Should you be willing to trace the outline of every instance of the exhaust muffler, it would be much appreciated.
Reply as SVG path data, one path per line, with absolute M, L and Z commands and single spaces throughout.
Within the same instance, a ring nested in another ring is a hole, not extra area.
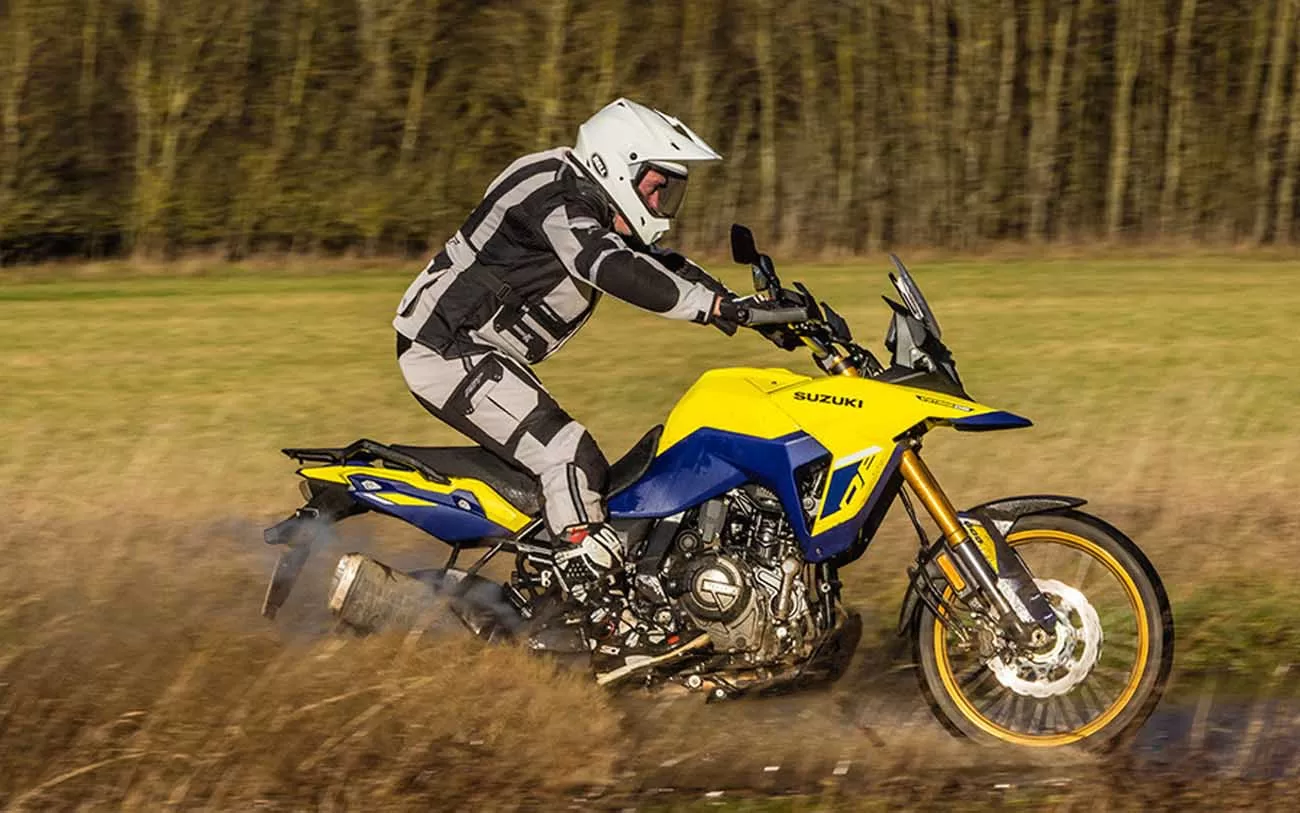
M 410 629 L 420 626 L 428 626 L 444 601 L 430 584 L 359 553 L 350 553 L 340 559 L 333 576 L 328 605 L 332 613 L 345 625 L 361 633 L 368 633 L 393 629 Z

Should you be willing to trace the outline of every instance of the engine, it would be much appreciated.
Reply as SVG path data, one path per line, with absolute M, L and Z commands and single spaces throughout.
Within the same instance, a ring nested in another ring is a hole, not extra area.
M 749 663 L 763 663 L 788 654 L 803 655 L 816 630 L 810 611 L 807 569 L 778 498 L 766 488 L 750 484 L 702 505 L 693 524 L 677 533 L 664 568 L 666 593 L 696 626 L 709 633 L 715 651 L 732 654 Z

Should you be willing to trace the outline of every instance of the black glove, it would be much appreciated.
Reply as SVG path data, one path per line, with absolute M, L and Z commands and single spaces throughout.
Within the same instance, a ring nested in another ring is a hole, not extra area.
M 729 337 L 736 334 L 739 325 L 735 318 L 735 309 L 730 307 L 725 304 L 734 300 L 730 297 L 719 295 L 715 297 L 714 304 L 710 311 L 707 321 Z
M 792 349 L 802 343 L 788 329 L 789 324 L 806 320 L 808 316 L 806 308 L 766 300 L 742 299 L 719 297 L 715 302 L 715 313 L 709 320 L 729 335 L 734 334 L 736 328 L 742 326 L 754 328 L 786 349 Z

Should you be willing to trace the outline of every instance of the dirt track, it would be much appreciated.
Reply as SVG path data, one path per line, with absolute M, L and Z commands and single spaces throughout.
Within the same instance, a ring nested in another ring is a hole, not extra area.
M 1162 787 L 1183 805 L 1228 792 L 1282 794 L 1300 767 L 1294 705 L 1244 702 L 1219 683 L 1214 700 L 1198 707 L 1199 685 L 1168 701 L 1131 750 L 1103 762 L 1085 756 L 977 749 L 951 739 L 924 709 L 907 663 L 878 645 L 862 651 L 849 677 L 830 689 L 706 705 L 700 696 L 604 695 L 578 674 L 510 649 L 485 649 L 450 632 L 412 639 L 348 640 L 327 634 L 317 600 L 334 553 L 365 540 L 341 539 L 315 558 L 292 610 L 276 628 L 256 616 L 270 553 L 255 546 L 256 523 L 228 520 L 185 531 L 137 524 L 30 528 L 7 539 L 13 565 L 5 577 L 0 696 L 0 801 L 14 809 L 96 806 L 302 809 L 307 806 L 415 809 L 469 803 L 499 807 L 552 806 L 562 800 L 617 807 L 787 796 L 856 805 L 869 800 L 932 805 L 942 800 L 1134 800 L 1139 787 Z M 98 534 L 102 555 L 79 566 L 52 554 L 72 534 Z M 38 577 L 44 591 L 36 595 L 21 576 Z

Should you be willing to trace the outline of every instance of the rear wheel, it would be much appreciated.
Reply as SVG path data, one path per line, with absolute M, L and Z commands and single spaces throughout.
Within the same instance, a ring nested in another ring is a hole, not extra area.
M 1111 745 L 1137 730 L 1153 710 L 1164 689 L 1173 660 L 1174 628 L 1168 599 L 1154 568 L 1133 542 L 1099 518 L 1077 511 L 1027 516 L 1016 523 L 1007 537 L 1058 614 L 1057 633 L 1041 650 L 1013 652 L 959 634 L 928 609 L 922 610 L 914 642 L 921 684 L 935 714 L 953 732 L 980 740 L 1032 747 L 1053 747 L 1078 744 L 1094 748 Z

